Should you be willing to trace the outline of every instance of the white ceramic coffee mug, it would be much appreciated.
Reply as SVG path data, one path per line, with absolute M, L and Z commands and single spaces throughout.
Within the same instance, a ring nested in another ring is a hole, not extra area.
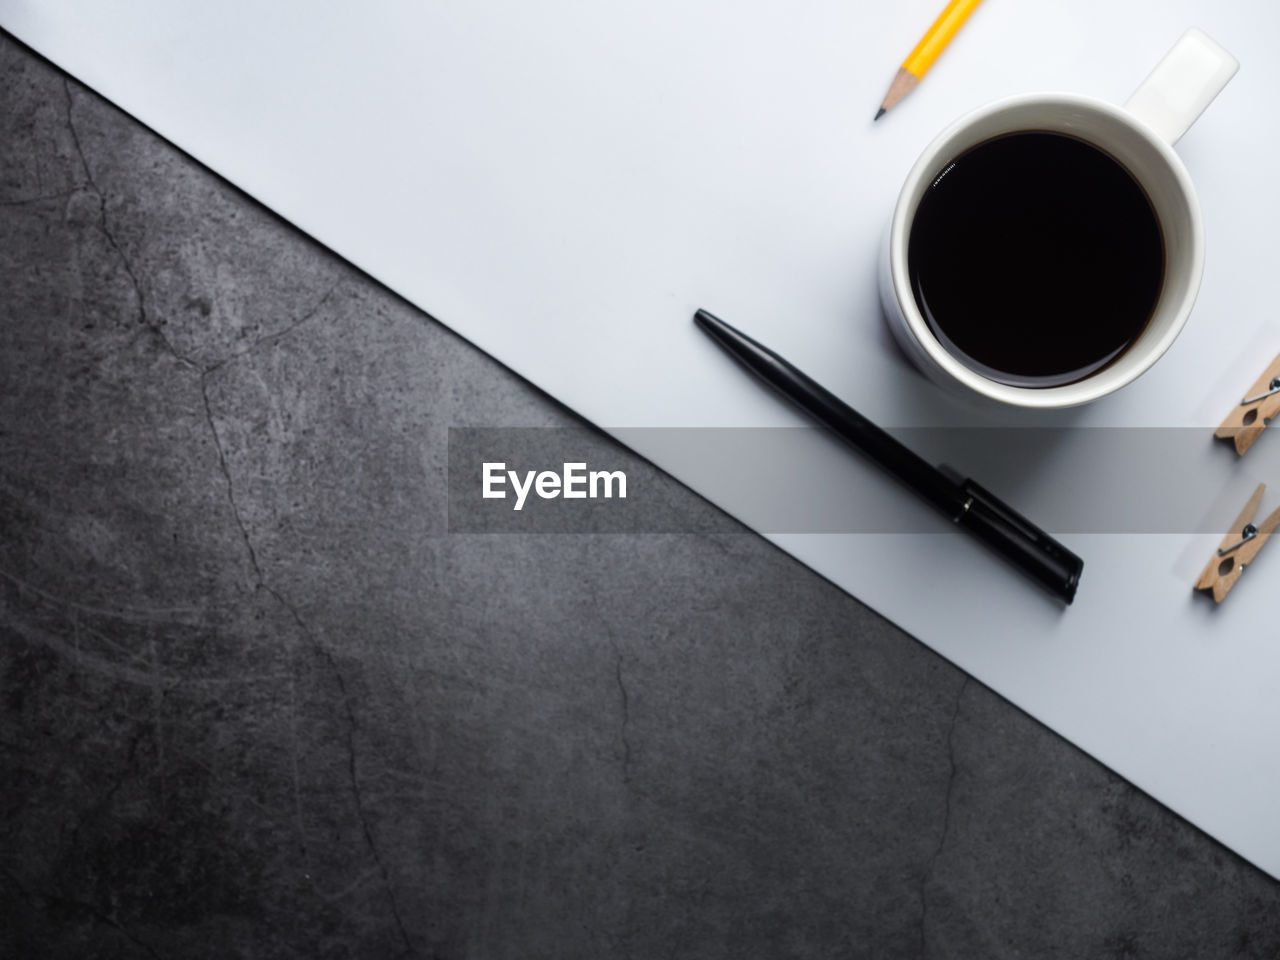
M 1190 28 L 1121 108 L 1086 96 L 1056 93 L 1018 95 L 986 105 L 959 119 L 932 141 L 911 170 L 900 193 L 881 252 L 880 293 L 886 317 L 899 343 L 922 371 L 943 386 L 963 388 L 1002 403 L 1031 408 L 1061 408 L 1090 402 L 1125 386 L 1146 371 L 1164 354 L 1185 324 L 1200 286 L 1204 253 L 1203 224 L 1195 192 L 1186 169 L 1172 147 L 1236 72 L 1238 61 L 1202 31 Z M 1163 287 L 1151 318 L 1139 338 L 1114 362 L 1084 379 L 1070 384 L 1043 388 L 1010 385 L 987 378 L 957 359 L 931 332 L 914 298 L 908 274 L 908 241 L 916 210 L 929 185 L 947 163 L 968 149 L 997 136 L 1018 131 L 1053 131 L 1083 139 L 1106 152 L 1128 169 L 1148 195 L 1163 231 L 1166 261 Z

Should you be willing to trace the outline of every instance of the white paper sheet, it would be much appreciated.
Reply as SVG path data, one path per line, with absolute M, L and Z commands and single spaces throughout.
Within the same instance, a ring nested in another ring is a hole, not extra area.
M 701 305 L 751 332 L 885 425 L 963 424 L 1202 425 L 1208 431 L 1280 346 L 1280 323 L 1269 315 L 1280 208 L 1270 165 L 1279 145 L 1279 6 L 1269 1 L 1050 0 L 984 3 L 915 94 L 874 127 L 870 118 L 898 62 L 936 15 L 941 1 L 800 0 L 785 4 L 738 0 L 331 2 L 0 0 L 0 25 L 266 204 L 588 418 L 605 427 L 784 425 L 803 422 L 697 333 L 689 317 Z M 1199 189 L 1209 237 L 1205 281 L 1191 324 L 1170 353 L 1136 385 L 1083 411 L 1005 418 L 950 402 L 905 365 L 883 330 L 874 287 L 876 247 L 898 187 L 917 152 L 948 120 L 989 99 L 1031 89 L 1063 89 L 1122 101 L 1188 25 L 1200 26 L 1240 58 L 1242 70 L 1178 147 Z M 962 536 L 787 535 L 774 541 L 1274 876 L 1280 877 L 1280 557 L 1266 558 L 1219 610 L 1192 596 L 1184 567 L 1216 545 L 1215 535 L 1063 535 L 1088 563 L 1076 605 L 1064 613 Z M 1094 476 L 1108 465 L 1074 459 L 1067 440 L 1018 502 L 1032 516 L 1046 476 Z M 725 479 L 691 459 L 640 449 L 714 502 Z M 1224 487 L 1243 473 L 1206 443 L 1205 469 L 1220 470 Z M 875 480 L 850 457 L 847 491 Z

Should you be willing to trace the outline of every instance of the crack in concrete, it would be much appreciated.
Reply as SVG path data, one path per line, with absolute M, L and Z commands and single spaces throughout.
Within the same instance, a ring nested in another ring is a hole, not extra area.
M 200 377 L 200 389 L 206 421 L 211 433 L 218 459 L 220 470 L 225 480 L 227 497 L 235 523 L 241 535 L 258 587 L 265 587 L 262 571 L 253 545 L 235 497 L 235 487 L 223 445 L 215 423 L 208 391 L 208 381 L 209 371 L 203 371 Z
M 359 781 L 355 738 L 357 722 L 345 679 L 332 654 L 305 622 L 297 608 L 278 590 L 266 581 L 252 541 L 235 497 L 234 483 L 213 415 L 207 387 L 207 379 L 213 368 L 202 372 L 200 383 L 206 417 L 218 455 L 220 469 L 226 482 L 227 496 L 235 522 L 245 546 L 258 588 L 269 594 L 287 612 L 315 652 L 324 658 L 338 686 L 347 726 L 348 775 L 356 813 L 366 845 L 384 884 L 393 919 L 407 952 L 413 954 L 413 946 L 403 922 L 391 877 L 374 839 Z M 327 294 L 295 327 L 315 313 L 327 298 Z
M 105 195 L 98 185 L 86 158 L 73 115 L 73 99 L 69 79 L 64 76 L 63 84 L 66 101 L 67 126 L 85 177 L 84 185 L 93 193 L 97 200 L 99 216 L 99 228 L 108 244 L 116 254 L 135 294 L 139 322 L 161 342 L 169 354 L 182 365 L 195 369 L 201 369 L 197 363 L 179 352 L 165 334 L 161 323 L 152 319 L 148 313 L 143 288 L 130 260 L 119 243 L 111 227 L 107 212 Z
M 205 419 L 213 439 L 220 469 L 226 484 L 227 497 L 235 522 L 245 546 L 258 587 L 265 586 L 265 580 L 251 539 L 235 496 L 234 485 L 225 449 L 215 423 L 208 386 L 210 376 L 235 360 L 247 355 L 269 340 L 280 340 L 315 317 L 337 289 L 342 281 L 335 281 L 323 295 L 299 318 L 283 329 L 257 338 L 246 349 L 233 353 L 206 367 L 197 367 L 200 371 L 199 384 Z
M 151 316 L 142 284 L 130 258 L 126 254 L 112 228 L 108 215 L 105 194 L 99 186 L 88 162 L 73 114 L 73 98 L 69 78 L 63 77 L 63 85 L 66 102 L 66 121 L 69 134 L 83 173 L 84 181 L 76 189 L 87 188 L 97 200 L 99 230 L 118 258 L 135 294 L 139 322 L 161 342 L 168 353 L 180 364 L 200 372 L 203 377 L 252 352 L 265 343 L 282 339 L 315 317 L 341 284 L 342 280 L 336 280 L 307 312 L 280 330 L 261 335 L 242 350 L 235 351 L 210 365 L 203 365 L 178 350 L 163 329 L 163 322 Z M 72 196 L 77 191 L 73 190 L 39 196 L 0 201 L 0 207 L 15 206 Z
M 586 588 L 591 600 L 591 611 L 603 631 L 615 658 L 614 678 L 619 694 L 621 715 L 618 734 L 622 749 L 621 764 L 624 785 L 630 786 L 631 778 L 632 746 L 628 731 L 630 727 L 630 697 L 623 676 L 623 666 L 624 658 L 622 649 L 607 618 L 601 613 L 603 609 L 594 581 L 586 580 Z
M 39 899 L 51 904 L 80 910 L 88 914 L 98 922 L 116 929 L 120 934 L 155 960 L 163 960 L 162 956 L 150 945 L 133 934 L 114 917 L 106 913 L 94 904 L 48 892 L 30 889 L 7 867 L 0 865 L 0 870 L 18 890 L 25 899 L 32 901 Z
M 357 818 L 367 847 L 383 882 L 392 916 L 407 954 L 412 956 L 414 949 L 404 924 L 390 874 L 377 847 L 365 808 L 363 793 L 359 783 L 356 738 L 358 725 L 344 676 L 330 650 L 321 642 L 304 621 L 296 607 L 272 586 L 262 583 L 263 588 L 281 604 L 318 654 L 324 658 L 338 686 L 346 720 L 347 734 L 348 775 Z
M 943 819 L 939 837 L 934 849 L 923 868 L 919 886 L 920 916 L 918 928 L 919 934 L 919 957 L 927 956 L 926 926 L 928 917 L 928 903 L 927 888 L 937 862 L 945 846 L 949 834 L 952 805 L 953 790 L 958 770 L 955 757 L 954 744 L 954 734 L 958 722 L 962 701 L 970 682 L 970 677 L 966 674 L 957 694 L 946 737 L 946 743 L 950 770 L 946 786 Z
M 631 744 L 628 735 L 630 723 L 629 696 L 624 683 L 622 669 L 623 659 L 620 653 L 616 661 L 616 680 L 620 695 L 621 703 L 621 711 L 620 738 L 623 749 L 622 763 L 624 783 L 630 783 L 630 770 L 632 754 Z
M 326 291 L 303 315 L 279 330 L 264 334 L 256 338 L 244 349 L 232 352 L 204 369 L 204 374 L 213 373 L 235 360 L 248 355 L 267 342 L 282 340 L 315 317 L 329 300 L 341 284 L 342 280 L 337 280 Z
M 235 485 L 224 445 L 214 417 L 209 390 L 209 376 L 233 361 L 247 355 L 267 342 L 278 342 L 315 317 L 330 299 L 342 281 L 337 281 L 299 318 L 281 329 L 258 337 L 244 349 L 233 352 L 214 363 L 204 366 L 178 352 L 159 325 L 148 314 L 146 298 L 138 276 L 112 230 L 107 213 L 106 200 L 91 171 L 73 118 L 73 99 L 69 81 L 64 77 L 67 123 L 74 148 L 84 173 L 85 185 L 97 198 L 100 231 L 117 256 L 135 294 L 139 321 L 159 339 L 170 354 L 181 364 L 197 371 L 204 416 L 215 446 L 219 468 L 226 485 L 227 500 L 250 562 L 256 589 L 262 589 L 286 610 L 315 651 L 324 658 L 338 685 L 347 726 L 348 775 L 357 818 L 366 844 L 385 889 L 394 922 L 407 953 L 413 954 L 413 946 L 404 924 L 390 874 L 376 844 L 359 781 L 356 736 L 358 724 L 345 679 L 334 657 L 307 625 L 294 605 L 267 581 L 235 493 Z M 129 934 L 113 920 L 95 909 L 95 916 Z M 155 957 L 148 945 L 135 941 Z
M 226 483 L 227 499 L 235 522 L 245 546 L 258 587 L 266 587 L 265 581 L 257 555 L 235 495 L 234 484 L 225 450 L 214 419 L 208 385 L 210 376 L 233 361 L 248 354 L 268 340 L 279 340 L 314 318 L 336 290 L 342 281 L 336 281 L 304 315 L 282 330 L 258 338 L 244 350 L 232 354 L 206 367 L 197 367 L 200 371 L 199 384 L 205 419 L 214 443 L 220 470 Z
M 204 376 L 253 351 L 266 342 L 282 339 L 313 318 L 328 301 L 341 283 L 338 279 L 304 315 L 282 329 L 258 337 L 243 350 L 235 351 L 212 364 L 203 366 L 190 357 L 178 351 L 163 329 L 163 322 L 150 316 L 142 283 L 129 258 L 117 238 L 108 217 L 105 194 L 99 186 L 88 162 L 73 115 L 73 99 L 69 78 L 63 77 L 63 84 L 66 101 L 66 120 L 69 133 L 84 176 L 82 187 L 87 187 L 97 199 L 100 231 L 118 258 L 135 294 L 139 322 L 161 342 L 169 354 L 181 364 L 198 371 Z M 42 196 L 1 202 L 0 206 L 11 206 L 70 196 L 74 194 L 74 190 Z

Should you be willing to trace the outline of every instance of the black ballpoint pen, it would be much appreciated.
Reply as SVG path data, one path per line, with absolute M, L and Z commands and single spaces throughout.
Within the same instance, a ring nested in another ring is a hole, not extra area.
M 955 480 L 923 459 L 774 352 L 702 309 L 695 314 L 695 322 L 738 360 L 837 435 L 871 459 L 962 528 L 984 541 L 987 545 L 1065 603 L 1072 603 L 1083 566 L 1083 560 L 970 479 Z

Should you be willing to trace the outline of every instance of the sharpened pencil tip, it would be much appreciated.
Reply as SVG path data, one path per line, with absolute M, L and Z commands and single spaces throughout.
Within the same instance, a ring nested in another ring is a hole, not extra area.
M 878 121 L 886 112 L 885 108 L 882 107 L 878 109 L 873 121 Z

